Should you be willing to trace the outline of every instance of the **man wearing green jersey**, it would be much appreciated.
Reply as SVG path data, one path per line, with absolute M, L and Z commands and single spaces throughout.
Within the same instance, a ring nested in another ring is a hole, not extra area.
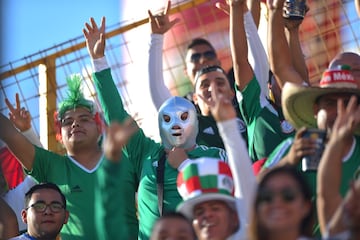
M 139 235 L 139 239 L 149 239 L 153 225 L 157 219 L 161 216 L 161 212 L 174 211 L 182 199 L 177 190 L 176 181 L 178 172 L 177 168 L 183 161 L 204 156 L 217 158 L 226 161 L 227 159 L 225 151 L 219 148 L 200 145 L 196 145 L 196 138 L 198 131 L 198 122 L 194 105 L 189 101 L 181 97 L 172 97 L 163 103 L 159 110 L 158 117 L 159 128 L 162 144 L 158 143 L 147 137 L 141 129 L 132 136 L 123 148 L 124 155 L 128 156 L 131 163 L 130 168 L 135 170 L 134 177 L 139 184 L 138 191 Z M 125 110 L 117 88 L 114 83 L 112 76 L 105 57 L 105 19 L 103 17 L 100 28 L 98 28 L 93 18 L 90 24 L 86 24 L 86 29 L 84 29 L 84 34 L 92 60 L 95 72 L 93 78 L 100 103 L 103 110 L 105 119 L 107 123 L 115 121 L 122 123 L 130 116 Z M 156 186 L 158 181 L 163 174 L 163 181 L 161 190 Z M 162 197 L 158 195 L 158 191 L 163 191 Z
M 96 112 L 93 102 L 85 99 L 80 89 L 81 83 L 81 78 L 77 75 L 73 75 L 68 81 L 69 88 L 68 97 L 64 101 L 60 103 L 59 108 L 55 115 L 57 138 L 64 146 L 67 155 L 61 155 L 44 149 L 31 144 L 13 125 L 3 114 L 0 114 L 0 139 L 4 141 L 22 164 L 26 172 L 39 182 L 52 182 L 59 186 L 68 201 L 68 209 L 71 213 L 67 224 L 61 229 L 61 238 L 64 240 L 97 239 L 97 232 L 95 226 L 95 194 L 97 187 L 97 173 L 102 165 L 107 165 L 109 161 L 102 161 L 103 153 L 99 143 L 101 136 L 102 123 L 98 112 Z M 122 230 L 127 228 L 137 230 L 137 224 L 134 228 L 129 225 L 122 224 L 119 228 L 119 235 L 124 237 Z M 120 223 L 125 215 L 119 215 Z M 122 164 L 126 163 L 123 158 Z

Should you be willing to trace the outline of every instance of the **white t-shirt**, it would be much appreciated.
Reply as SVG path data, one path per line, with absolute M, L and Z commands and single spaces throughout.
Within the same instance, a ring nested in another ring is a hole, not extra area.
M 16 214 L 20 232 L 25 230 L 27 229 L 27 225 L 23 222 L 21 216 L 21 212 L 25 207 L 25 194 L 30 188 L 36 184 L 37 184 L 35 180 L 30 176 L 26 176 L 23 182 L 19 184 L 16 188 L 9 190 L 3 197 L 3 198 Z

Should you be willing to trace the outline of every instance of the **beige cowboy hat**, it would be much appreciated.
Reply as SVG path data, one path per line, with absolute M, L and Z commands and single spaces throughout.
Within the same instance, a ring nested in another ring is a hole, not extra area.
M 319 86 L 306 86 L 287 82 L 282 89 L 282 106 L 285 119 L 291 123 L 294 128 L 298 129 L 304 126 L 310 128 L 317 128 L 317 122 L 314 115 L 313 107 L 317 99 L 322 96 L 333 93 L 344 93 L 360 96 L 360 89 L 358 88 L 354 78 L 351 74 L 349 70 L 343 69 L 329 69 L 323 73 Z M 355 133 L 360 134 L 360 129 L 359 127 Z

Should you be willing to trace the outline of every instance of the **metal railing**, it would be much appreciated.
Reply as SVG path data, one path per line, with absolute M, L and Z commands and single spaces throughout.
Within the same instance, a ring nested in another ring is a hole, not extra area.
M 56 109 L 57 104 L 66 96 L 66 77 L 74 73 L 81 73 L 85 79 L 84 87 L 87 95 L 96 101 L 96 96 L 91 80 L 90 59 L 82 36 L 81 36 L 0 67 L 0 111 L 6 113 L 7 109 L 4 103 L 5 98 L 13 99 L 16 92 L 20 94 L 22 105 L 29 109 L 33 118 L 33 126 L 41 137 L 41 141 L 48 149 L 58 152 L 62 152 L 62 146 L 54 140 L 53 113 Z M 193 0 L 180 3 L 171 9 L 172 17 L 177 17 L 182 20 L 166 35 L 164 45 L 164 75 L 166 83 L 173 94 L 183 94 L 191 89 L 191 85 L 183 73 L 186 44 L 194 37 L 204 37 L 210 40 L 215 47 L 225 69 L 229 69 L 231 65 L 231 59 L 229 55 L 228 18 L 224 13 L 214 7 L 212 2 L 201 0 Z M 126 108 L 133 115 L 137 114 L 147 134 L 156 138 L 157 134 L 152 127 L 146 128 L 147 124 L 153 124 L 156 112 L 148 100 L 141 100 L 148 96 L 148 89 L 141 89 L 143 79 L 147 77 L 147 53 L 149 32 L 148 19 L 144 18 L 129 24 L 108 27 L 106 36 L 107 40 L 106 55 L 112 70 L 113 77 L 121 94 Z M 316 82 L 332 57 L 337 53 L 344 50 L 360 52 L 360 19 L 355 13 L 352 1 L 330 0 L 307 0 L 310 9 L 301 27 L 300 35 L 304 53 L 309 70 L 310 82 Z M 260 26 L 259 33 L 264 39 L 265 29 Z

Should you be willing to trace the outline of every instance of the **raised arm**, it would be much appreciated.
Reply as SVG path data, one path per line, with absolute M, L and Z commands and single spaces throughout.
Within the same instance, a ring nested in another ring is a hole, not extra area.
M 20 101 L 18 92 L 17 94 L 16 92 L 16 102 L 15 109 L 13 106 L 7 98 L 6 97 L 5 102 L 10 112 L 9 114 L 9 118 L 17 129 L 33 144 L 39 147 L 43 147 L 39 139 L 39 136 L 37 135 L 32 127 L 31 122 L 31 116 L 29 112 L 23 107 L 21 107 Z
M 260 2 L 261 4 L 261 0 L 247 0 L 247 5 L 252 16 L 254 20 L 254 22 L 256 26 L 256 28 L 258 28 L 260 21 L 261 7 Z
M 342 202 L 338 207 L 335 213 L 332 217 L 330 222 L 328 225 L 328 237 L 336 239 L 360 239 L 360 200 L 359 202 L 360 196 L 360 179 L 358 179 L 353 183 L 352 183 L 350 188 L 346 196 Z
M 325 149 L 318 168 L 317 181 L 317 208 L 319 221 L 322 233 L 324 233 L 327 225 L 342 201 L 342 197 L 340 193 L 340 189 L 342 173 L 342 158 L 346 155 L 349 144 L 348 138 L 352 140 L 355 129 L 360 123 L 360 108 L 357 104 L 357 98 L 353 96 L 345 109 L 344 105 L 342 101 L 338 101 L 338 114 L 331 133 L 330 139 Z
M 83 31 L 87 46 L 89 54 L 91 57 L 92 62 L 95 73 L 93 73 L 93 78 L 96 89 L 101 106 L 104 113 L 105 120 L 109 124 L 114 120 L 122 122 L 128 117 L 128 113 L 125 111 L 121 97 L 111 75 L 110 69 L 106 60 L 105 53 L 105 17 L 103 17 L 101 21 L 100 27 L 98 27 L 94 19 L 90 17 L 90 23 L 85 23 L 85 27 Z
M 249 215 L 248 211 L 251 207 L 256 186 L 256 179 L 253 173 L 251 162 L 245 142 L 242 138 L 238 130 L 230 128 L 231 124 L 234 128 L 236 124 L 234 123 L 235 110 L 228 105 L 228 100 L 221 98 L 225 96 L 218 96 L 215 86 L 211 87 L 216 91 L 212 91 L 212 99 L 218 99 L 217 108 L 212 109 L 212 113 L 217 122 L 220 134 L 223 140 L 226 151 L 229 156 L 229 163 L 234 175 L 234 179 L 236 184 L 235 193 L 244 203 L 245 208 L 242 210 L 248 220 Z M 253 77 L 254 75 L 253 71 L 247 59 L 248 54 L 247 43 L 244 24 L 244 14 L 247 10 L 246 1 L 233 0 L 228 2 L 230 7 L 230 34 L 231 52 L 233 61 L 235 78 L 236 83 L 240 90 L 246 87 Z
M 246 36 L 245 32 L 244 21 L 244 14 L 247 8 L 246 1 L 242 0 L 237 1 L 229 1 L 230 9 L 230 40 L 231 52 L 234 70 L 235 80 L 237 85 L 240 90 L 243 90 L 252 79 L 254 75 L 252 68 L 248 61 L 248 49 Z
M 33 165 L 35 153 L 35 149 L 34 145 L 15 128 L 11 121 L 7 118 L 0 112 L 0 139 L 6 143 L 8 147 L 18 159 L 26 170 L 31 170 Z
M 249 48 L 248 55 L 248 60 L 253 70 L 257 80 L 261 88 L 262 93 L 266 96 L 268 96 L 268 87 L 269 69 L 270 69 L 267 55 L 264 47 L 259 35 L 251 12 L 244 9 L 245 13 L 244 14 L 244 24 L 247 41 L 248 47 Z
M 265 50 L 257 30 L 256 21 L 253 17 L 253 10 L 249 10 L 245 4 L 244 7 L 244 25 L 247 42 L 249 48 L 248 55 L 248 60 L 252 68 L 260 86 L 261 90 L 266 97 L 268 94 L 268 88 L 267 86 L 269 74 L 269 67 L 268 58 Z M 217 2 L 215 6 L 224 12 L 229 15 L 230 13 L 230 9 L 229 5 L 219 2 Z M 252 4 L 256 5 L 256 0 L 247 0 L 253 2 L 255 2 Z
M 246 144 L 238 128 L 236 118 L 236 113 L 231 101 L 231 93 L 226 93 L 220 94 L 215 82 L 211 82 L 212 91 L 211 92 L 211 100 L 204 99 L 210 107 L 211 112 L 215 119 L 227 153 L 230 167 L 234 178 L 235 188 L 235 196 L 240 199 L 241 205 L 238 213 L 242 219 L 244 225 L 247 223 L 249 218 L 249 210 L 252 204 L 256 188 L 256 179 L 252 169 L 251 160 L 249 156 Z
M 293 65 L 289 46 L 285 35 L 284 28 L 283 10 L 284 0 L 272 1 L 274 0 L 268 0 L 269 15 L 268 36 L 268 52 L 269 56 L 270 68 L 273 72 L 276 79 L 281 89 L 286 82 L 291 82 L 299 84 L 302 84 L 304 81 L 296 70 Z
M 106 158 L 112 162 L 121 162 L 122 152 L 121 154 L 122 149 L 128 142 L 132 135 L 138 130 L 138 125 L 134 124 L 135 120 L 130 117 L 125 120 L 123 124 L 117 122 L 113 122 L 107 127 L 106 132 L 105 139 L 103 144 L 104 154 Z
M 290 52 L 292 61 L 292 63 L 295 69 L 306 83 L 309 84 L 309 80 L 308 71 L 304 56 L 302 50 L 299 35 L 299 28 L 303 21 L 303 19 L 299 20 L 289 19 L 285 19 L 284 17 L 285 25 L 285 32 L 288 44 L 290 48 Z
M 169 17 L 169 13 L 171 8 L 171 1 L 168 1 L 165 9 L 163 13 L 155 15 L 154 16 L 150 10 L 148 12 L 151 29 L 151 37 L 149 46 L 148 65 L 148 75 L 149 87 L 152 100 L 157 110 L 158 110 L 164 101 L 171 97 L 171 94 L 169 90 L 165 85 L 163 75 L 163 58 L 162 53 L 164 34 L 172 28 L 180 19 L 175 19 L 170 21 Z
M 126 194 L 118 194 L 126 185 L 124 177 L 126 169 L 128 160 L 122 149 L 134 132 L 138 129 L 136 124 L 131 124 L 135 121 L 130 117 L 122 124 L 115 122 L 111 123 L 106 129 L 103 145 L 105 161 L 103 163 L 97 174 L 97 179 L 95 191 L 96 226 L 98 235 L 98 239 L 108 240 L 113 239 L 129 239 L 130 235 L 129 231 L 127 227 L 125 218 L 126 214 L 124 210 L 127 208 Z M 121 218 L 112 216 L 125 216 Z
M 15 213 L 9 205 L 0 197 L 0 239 L 9 239 L 18 235 L 18 231 L 19 231 L 17 218 Z

